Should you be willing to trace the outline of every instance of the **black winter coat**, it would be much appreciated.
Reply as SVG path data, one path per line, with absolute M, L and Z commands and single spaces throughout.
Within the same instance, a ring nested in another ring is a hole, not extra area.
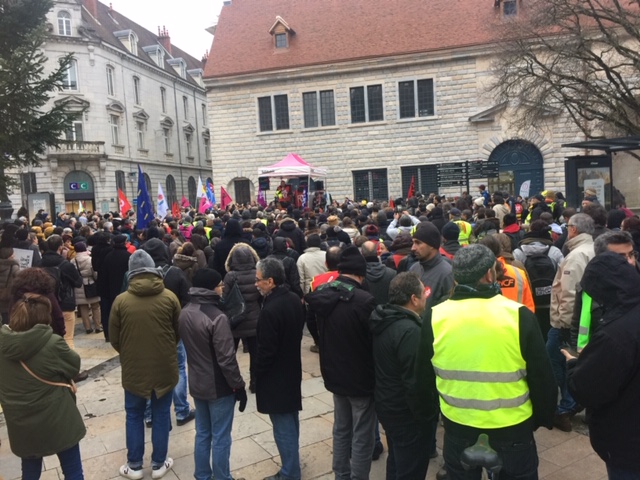
M 376 258 L 372 260 L 367 260 L 367 271 L 366 276 L 367 288 L 375 300 L 375 305 L 383 305 L 388 303 L 389 291 L 390 283 L 396 275 L 396 270 L 387 267 Z
M 259 259 L 257 253 L 248 245 L 243 242 L 234 246 L 231 250 L 227 259 L 226 264 L 227 274 L 224 279 L 224 293 L 228 294 L 231 290 L 235 283 L 237 283 L 245 302 L 245 309 L 240 323 L 233 331 L 234 338 L 243 338 L 256 336 L 256 330 L 260 308 L 260 304 L 261 296 L 255 284 L 256 272 L 256 265 Z
M 105 256 L 101 271 L 98 275 L 103 277 L 102 280 L 106 285 L 107 293 L 104 297 L 112 303 L 123 290 L 123 285 L 124 277 L 128 269 L 128 262 L 131 255 L 127 250 L 125 245 L 117 245 Z
M 247 243 L 242 237 L 242 229 L 238 220 L 234 219 L 229 219 L 226 225 L 224 233 L 221 240 L 217 243 L 213 249 L 214 253 L 213 260 L 211 266 L 224 278 L 227 273 L 225 266 L 229 253 L 235 244 L 240 243 Z
M 288 413 L 302 410 L 301 395 L 302 368 L 301 363 L 301 344 L 303 323 L 304 319 L 302 305 L 298 297 L 290 291 L 286 285 L 279 285 L 266 297 L 259 317 L 257 329 L 257 355 L 254 366 L 256 377 L 256 394 L 257 408 L 260 413 Z
M 154 261 L 156 267 L 162 268 L 164 275 L 164 283 L 165 287 L 175 294 L 180 302 L 181 306 L 185 306 L 189 301 L 189 296 L 188 292 L 190 287 L 189 282 L 185 274 L 180 268 L 170 265 L 169 256 L 169 249 L 162 241 L 156 238 L 151 238 L 140 247 L 149 254 Z
M 293 244 L 293 248 L 300 254 L 302 254 L 306 248 L 306 242 L 304 237 L 304 233 L 298 228 L 296 222 L 292 219 L 287 218 L 282 221 L 278 230 L 275 234 L 273 238 L 279 237 L 283 237 L 292 239 Z
M 581 283 L 585 291 L 606 309 L 602 323 L 581 353 L 579 358 L 568 362 L 568 384 L 570 392 L 578 403 L 586 407 L 590 415 L 589 436 L 593 449 L 608 465 L 640 473 L 640 410 L 637 405 L 640 394 L 640 296 L 640 274 L 618 254 L 607 252 L 597 256 L 587 265 Z
M 99 240 L 92 248 L 91 253 L 92 268 L 98 275 L 96 282 L 99 296 L 102 298 L 108 298 L 110 294 L 109 291 L 110 291 L 108 283 L 105 281 L 106 277 L 103 272 L 104 262 L 107 255 L 113 251 L 113 247 L 110 243 L 110 235 L 104 232 L 94 234 L 91 238 L 97 236 Z
M 375 306 L 375 300 L 371 294 L 363 290 L 360 284 L 350 278 L 341 275 L 335 282 L 321 285 L 314 291 L 306 295 L 305 299 L 311 311 L 310 314 L 315 314 L 318 326 L 321 370 L 327 390 L 338 395 L 349 396 L 373 396 L 375 379 L 374 372 L 372 338 L 369 326 L 369 317 Z
M 58 267 L 60 272 L 60 281 L 67 286 L 59 290 L 65 293 L 64 298 L 58 298 L 58 302 L 61 309 L 64 312 L 74 311 L 76 307 L 75 298 L 75 288 L 80 288 L 83 284 L 82 278 L 76 267 L 68 261 L 63 258 L 55 252 L 48 251 L 43 254 L 41 263 L 41 267 L 48 270 Z

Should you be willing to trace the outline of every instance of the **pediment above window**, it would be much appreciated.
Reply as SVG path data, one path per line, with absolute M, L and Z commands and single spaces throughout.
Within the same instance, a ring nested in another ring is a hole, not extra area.
M 160 123 L 162 127 L 172 128 L 174 125 L 174 121 L 169 117 L 165 115 L 164 114 L 161 118 Z
M 273 35 L 279 31 L 287 32 L 291 34 L 295 33 L 286 21 L 280 16 L 276 16 L 276 20 L 269 30 L 269 33 Z
M 133 117 L 139 120 L 141 120 L 146 122 L 150 118 L 148 114 L 142 109 L 138 110 L 133 113 Z
M 68 95 L 70 96 L 65 96 L 55 101 L 54 104 L 57 106 L 64 106 L 65 111 L 72 112 L 82 112 L 86 110 L 90 107 L 90 102 L 82 98 L 78 97 L 74 95 Z
M 202 134 L 204 138 L 210 138 L 210 130 L 207 128 L 205 128 Z
M 184 132 L 187 133 L 193 133 L 195 130 L 193 126 L 189 123 L 188 122 L 184 122 L 182 127 Z
M 124 105 L 120 102 L 116 100 L 113 100 L 106 105 L 107 110 L 117 113 L 124 113 L 125 109 Z

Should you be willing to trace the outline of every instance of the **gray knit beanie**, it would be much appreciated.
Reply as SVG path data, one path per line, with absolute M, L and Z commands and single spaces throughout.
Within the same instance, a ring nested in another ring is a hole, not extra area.
M 468 285 L 475 285 L 496 262 L 496 258 L 489 248 L 483 245 L 478 244 L 474 244 L 458 250 L 453 259 L 453 273 L 455 281 L 459 284 Z
M 129 271 L 130 271 L 142 268 L 154 268 L 155 264 L 153 259 L 146 251 L 142 250 L 137 250 L 129 257 Z

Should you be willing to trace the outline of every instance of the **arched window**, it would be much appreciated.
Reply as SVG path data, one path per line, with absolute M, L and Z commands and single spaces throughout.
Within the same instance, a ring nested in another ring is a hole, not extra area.
M 191 176 L 188 180 L 188 199 L 191 206 L 196 206 L 196 193 L 197 187 L 195 178 Z
M 168 175 L 166 179 L 166 192 L 167 202 L 170 209 L 173 206 L 174 202 L 177 202 L 176 183 L 174 178 L 172 175 Z
M 58 22 L 58 34 L 64 36 L 71 36 L 71 16 L 68 12 L 64 11 L 60 11 L 57 16 Z

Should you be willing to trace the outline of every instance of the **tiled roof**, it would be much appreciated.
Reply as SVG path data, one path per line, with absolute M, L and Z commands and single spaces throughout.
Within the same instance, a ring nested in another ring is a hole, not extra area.
M 496 38 L 494 24 L 500 21 L 500 9 L 494 7 L 494 0 L 231 0 L 232 4 L 222 7 L 204 76 L 211 78 L 284 69 L 310 65 L 352 61 L 352 60 L 431 51 L 491 43 Z M 273 38 L 269 32 L 278 15 L 295 31 L 287 49 L 275 49 Z
M 137 57 L 144 62 L 157 66 L 150 56 L 143 49 L 143 47 L 161 44 L 158 35 L 153 33 L 116 11 L 112 10 L 108 6 L 98 2 L 97 7 L 98 16 L 97 21 L 83 9 L 82 16 L 88 27 L 94 30 L 91 34 L 105 42 L 122 50 L 126 50 L 126 48 L 118 38 L 113 33 L 125 30 L 132 30 L 138 36 L 138 46 Z M 163 69 L 174 76 L 179 77 L 174 68 L 166 62 L 172 58 L 182 58 L 185 62 L 188 70 L 202 68 L 202 62 L 191 56 L 172 44 L 172 55 L 166 54 Z M 193 84 L 198 84 L 187 74 L 185 80 Z

